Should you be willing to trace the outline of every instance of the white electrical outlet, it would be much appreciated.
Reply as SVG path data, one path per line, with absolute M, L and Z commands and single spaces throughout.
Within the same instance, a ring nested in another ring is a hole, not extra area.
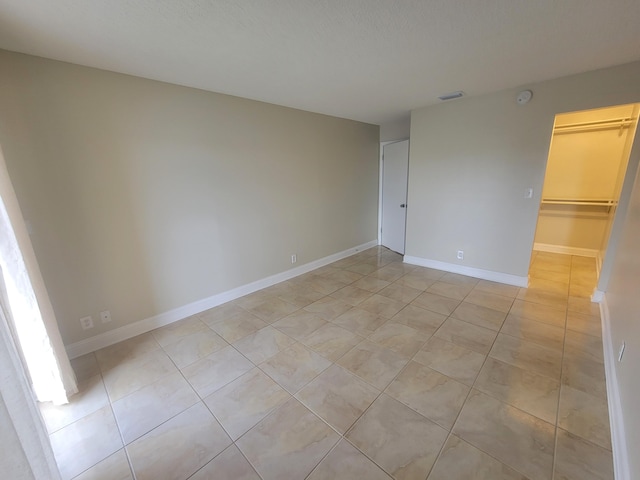
M 111 318 L 110 311 L 106 310 L 101 312 L 100 313 L 100 318 L 102 323 L 107 323 L 111 321 Z
M 291 256 L 291 263 L 294 264 L 297 262 L 297 256 L 298 255 L 294 254 L 292 255 Z
M 622 342 L 622 344 L 619 350 L 619 352 L 618 361 L 621 362 L 624 354 L 626 343 L 624 342 Z
M 87 330 L 92 328 L 94 327 L 93 320 L 91 316 L 87 316 L 80 319 L 80 323 L 83 330 Z
M 463 260 L 464 256 L 464 251 L 462 250 L 458 250 L 457 253 L 457 259 L 462 260 Z

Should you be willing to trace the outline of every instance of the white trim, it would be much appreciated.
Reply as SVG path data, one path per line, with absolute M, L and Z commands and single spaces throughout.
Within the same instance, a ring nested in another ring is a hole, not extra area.
M 615 365 L 617 360 L 611 332 L 611 324 L 609 310 L 605 294 L 600 306 L 605 372 L 611 434 L 613 459 L 615 476 L 615 480 L 631 480 L 629 468 L 628 451 L 626 442 L 625 429 Z
M 535 242 L 533 250 L 542 251 L 546 252 L 563 254 L 598 258 L 599 252 L 597 249 L 592 249 L 576 247 L 572 247 L 559 245 L 539 243 Z
M 405 263 L 427 267 L 445 271 L 469 276 L 515 286 L 524 287 L 528 287 L 528 277 L 509 274 L 449 263 L 405 255 L 404 260 Z
M 594 303 L 600 303 L 603 301 L 605 292 L 595 289 L 592 295 L 591 296 L 591 301 Z
M 379 244 L 374 240 L 366 243 L 328 256 L 291 269 L 191 303 L 127 325 L 91 337 L 66 346 L 67 353 L 71 359 L 117 343 L 199 313 L 222 304 L 295 277 L 342 259 Z

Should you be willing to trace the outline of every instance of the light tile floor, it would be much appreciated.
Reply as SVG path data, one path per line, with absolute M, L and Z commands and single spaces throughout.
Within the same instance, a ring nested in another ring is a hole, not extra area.
M 402 263 L 398 254 L 376 247 L 190 318 L 74 360 L 81 391 L 66 407 L 41 406 L 62 476 L 66 479 L 374 479 L 475 479 L 584 480 L 613 478 L 611 448 L 598 307 L 587 299 L 595 283 L 594 259 L 533 252 L 530 289 L 523 289 Z

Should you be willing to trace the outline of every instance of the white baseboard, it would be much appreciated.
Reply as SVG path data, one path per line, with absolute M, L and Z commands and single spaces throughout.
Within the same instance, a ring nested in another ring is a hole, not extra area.
M 596 289 L 591 296 L 591 301 L 594 303 L 600 303 L 603 301 L 605 292 Z
M 298 276 L 352 255 L 369 248 L 378 245 L 378 241 L 374 240 L 364 244 L 342 251 L 297 267 L 206 298 L 136 322 L 94 336 L 66 346 L 67 353 L 72 359 L 172 323 L 238 298 Z
M 598 258 L 599 252 L 597 249 L 591 249 L 565 246 L 550 244 L 539 243 L 535 242 L 533 249 L 538 251 L 542 251 L 546 252 L 580 256 L 593 257 Z
M 603 299 L 600 303 L 600 310 L 602 322 L 602 334 L 607 394 L 611 432 L 612 448 L 615 478 L 617 480 L 631 480 L 629 468 L 628 453 L 626 442 L 625 429 L 615 366 L 617 361 L 616 354 L 616 349 L 613 343 L 611 332 L 611 324 L 609 311 L 605 294 Z
M 528 276 L 520 276 L 481 269 L 455 264 L 405 255 L 404 260 L 405 263 L 427 267 L 445 271 L 469 276 L 515 286 L 524 287 L 528 286 Z

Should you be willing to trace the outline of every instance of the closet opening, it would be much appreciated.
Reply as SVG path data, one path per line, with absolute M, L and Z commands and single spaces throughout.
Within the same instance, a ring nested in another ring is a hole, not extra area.
M 545 175 L 529 273 L 531 289 L 537 286 L 551 287 L 560 294 L 576 297 L 591 297 L 595 292 L 618 206 L 636 130 L 640 104 L 625 105 L 566 113 L 556 114 Z

